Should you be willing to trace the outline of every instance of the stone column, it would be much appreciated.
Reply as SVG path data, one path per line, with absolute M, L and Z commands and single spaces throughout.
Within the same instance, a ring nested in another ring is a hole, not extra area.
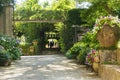
M 5 34 L 4 29 L 4 17 L 2 13 L 0 16 L 0 33 Z
M 120 49 L 117 49 L 117 61 L 119 65 L 120 63 Z
M 5 34 L 11 36 L 13 35 L 13 29 L 12 25 L 13 17 L 13 6 L 9 5 L 5 7 Z
M 7 5 L 6 7 L 5 5 L 3 12 L 0 16 L 0 33 L 10 36 L 13 36 L 13 30 L 12 32 L 13 28 L 12 26 L 13 16 L 13 6 L 9 5 Z

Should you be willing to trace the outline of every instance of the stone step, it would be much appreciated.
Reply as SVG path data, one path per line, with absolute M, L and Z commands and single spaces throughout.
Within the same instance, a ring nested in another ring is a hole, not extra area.
M 58 54 L 62 54 L 58 51 L 42 51 L 42 55 L 47 55 Z

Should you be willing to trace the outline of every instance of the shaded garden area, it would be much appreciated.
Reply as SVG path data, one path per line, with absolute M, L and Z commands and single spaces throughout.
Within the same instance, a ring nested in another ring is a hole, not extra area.
M 1 72 L 0 70 L 0 76 L 2 80 L 10 80 L 8 79 L 17 80 L 22 80 L 20 79 L 25 80 L 70 80 L 68 79 L 74 80 L 78 80 L 82 79 L 89 80 L 100 80 L 100 78 L 93 73 L 89 71 L 88 72 L 85 68 L 85 66 L 81 66 L 76 64 L 75 62 L 74 64 L 74 60 L 69 60 L 64 57 L 65 56 L 59 55 L 40 55 L 38 56 L 22 56 L 22 59 L 14 62 L 10 67 L 4 67 L 0 68 Z
M 21 2 L 23 3 L 17 4 L 14 0 L 10 0 L 8 1 L 0 1 L 1 5 L 0 7 L 4 12 L 4 8 L 3 5 L 10 4 L 14 5 L 13 20 L 13 34 L 14 38 L 2 35 L 0 36 L 1 54 L 1 61 L 7 60 L 9 62 L 13 60 L 20 59 L 21 55 L 25 56 L 26 55 L 38 55 L 42 54 L 43 51 L 48 50 L 58 50 L 68 58 L 71 59 L 75 59 L 78 63 L 82 65 L 86 65 L 87 69 L 91 68 L 94 72 L 98 73 L 102 78 L 105 77 L 104 74 L 109 74 L 103 70 L 107 70 L 104 65 L 114 65 L 119 66 L 120 62 L 119 54 L 120 42 L 120 10 L 120 1 L 112 0 L 100 1 L 102 0 L 86 0 L 86 2 L 83 0 L 54 0 L 51 2 L 47 2 L 40 3 L 39 0 L 28 0 Z M 113 76 L 110 78 L 114 80 Z M 107 79 L 110 80 L 109 76 Z M 118 80 L 118 78 L 114 79 Z

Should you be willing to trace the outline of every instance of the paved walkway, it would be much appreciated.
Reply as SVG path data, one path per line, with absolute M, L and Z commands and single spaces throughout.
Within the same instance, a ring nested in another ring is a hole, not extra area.
M 101 80 L 98 77 L 89 71 L 86 70 L 84 66 L 82 66 L 75 64 L 73 60 L 67 60 L 64 56 L 60 55 L 42 55 L 40 56 L 23 56 L 21 60 L 17 61 L 16 61 L 9 67 L 0 67 L 0 80 Z

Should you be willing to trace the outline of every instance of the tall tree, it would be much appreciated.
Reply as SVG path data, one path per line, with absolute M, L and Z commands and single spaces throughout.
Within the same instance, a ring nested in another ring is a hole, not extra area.
M 35 15 L 33 14 L 38 13 L 41 8 L 42 7 L 38 4 L 38 0 L 27 0 L 22 3 L 18 5 L 16 5 L 15 14 L 15 18 L 20 20 L 21 18 L 23 20 L 30 19 L 30 16 Z
M 55 10 L 68 10 L 74 8 L 75 8 L 75 1 L 73 0 L 52 0 L 54 1 L 52 5 L 52 9 Z
M 89 9 L 88 9 L 84 12 L 82 16 L 85 17 L 82 19 L 86 20 L 86 23 L 87 21 L 90 26 L 93 26 L 94 22 L 95 22 L 96 18 L 100 18 L 98 17 L 103 16 L 111 15 L 116 16 L 115 12 L 119 10 L 120 8 L 120 4 L 119 6 L 120 2 L 119 0 L 85 0 L 87 1 L 92 3 L 92 4 Z

